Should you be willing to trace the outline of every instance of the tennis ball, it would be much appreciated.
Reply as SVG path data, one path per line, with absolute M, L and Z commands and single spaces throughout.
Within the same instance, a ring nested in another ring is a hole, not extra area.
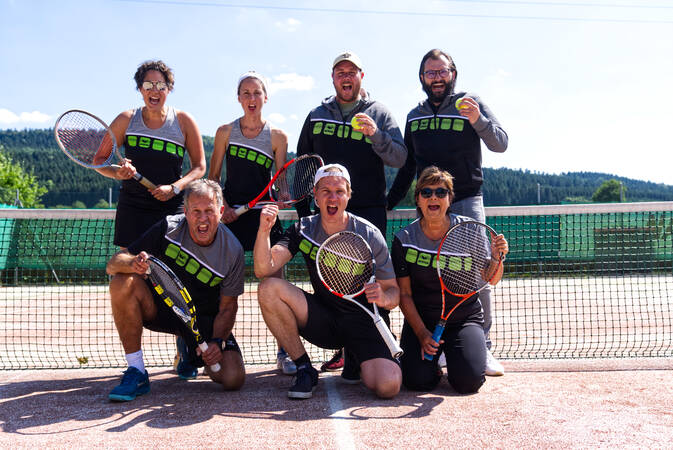
M 463 109 L 468 107 L 468 105 L 463 105 L 463 99 L 465 98 L 458 98 L 455 103 L 455 107 L 459 110 Z
M 77 357 L 77 359 L 80 365 L 83 365 L 88 363 L 88 358 L 84 356 L 80 357 Z
M 364 128 L 362 127 L 361 127 L 357 118 L 358 117 L 353 117 L 351 121 L 351 126 L 352 126 L 354 130 L 360 130 Z

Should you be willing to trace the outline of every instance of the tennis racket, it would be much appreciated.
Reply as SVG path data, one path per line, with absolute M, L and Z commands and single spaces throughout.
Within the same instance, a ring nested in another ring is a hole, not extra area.
M 317 272 L 322 283 L 332 294 L 356 304 L 366 312 L 371 318 L 394 358 L 398 358 L 404 353 L 395 338 L 379 314 L 377 304 L 373 304 L 374 313 L 353 298 L 364 292 L 366 283 L 374 283 L 376 270 L 375 261 L 370 246 L 360 235 L 349 231 L 342 231 L 331 236 L 324 241 L 316 253 Z
M 119 169 L 119 165 L 112 163 L 115 159 L 120 162 L 124 159 L 119 151 L 115 136 L 106 124 L 99 118 L 85 111 L 79 110 L 69 110 L 59 116 L 54 127 L 55 138 L 60 149 L 74 162 L 86 168 L 95 169 L 109 167 Z M 150 190 L 156 189 L 156 185 L 136 172 L 133 178 Z
M 317 155 L 302 155 L 287 162 L 276 173 L 260 194 L 253 200 L 245 205 L 239 207 L 234 211 L 238 217 L 252 208 L 272 203 L 282 203 L 288 206 L 295 204 L 305 198 L 312 192 L 314 179 L 317 170 L 324 164 L 322 158 Z M 260 201 L 267 196 L 271 199 L 267 201 Z
M 148 276 L 155 290 L 166 304 L 184 323 L 192 332 L 197 342 L 198 347 L 204 352 L 209 348 L 203 339 L 198 330 L 196 322 L 196 310 L 189 293 L 181 281 L 177 276 L 167 265 L 157 258 L 150 255 L 147 259 L 149 266 Z M 218 372 L 221 366 L 217 363 L 210 366 L 212 371 Z
M 442 290 L 442 312 L 432 336 L 433 340 L 438 343 L 442 336 L 449 316 L 466 300 L 486 287 L 498 271 L 505 255 L 500 255 L 498 261 L 492 260 L 491 249 L 491 243 L 497 233 L 486 224 L 474 221 L 465 221 L 452 226 L 443 238 L 437 251 L 436 260 L 436 268 Z M 447 312 L 446 293 L 461 299 Z M 424 358 L 432 361 L 435 356 L 425 353 Z

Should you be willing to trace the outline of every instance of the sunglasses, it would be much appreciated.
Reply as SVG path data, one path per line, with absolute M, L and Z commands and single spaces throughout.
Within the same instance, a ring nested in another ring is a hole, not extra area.
M 155 88 L 159 91 L 163 91 L 167 90 L 168 87 L 166 82 L 162 81 L 152 82 L 154 81 L 144 81 L 141 85 L 143 89 L 148 91 L 153 89 L 154 88 Z
M 427 199 L 431 198 L 433 194 L 438 198 L 444 198 L 448 195 L 449 191 L 448 189 L 444 188 L 437 188 L 433 190 L 434 189 L 428 188 L 424 188 L 419 191 L 421 196 Z

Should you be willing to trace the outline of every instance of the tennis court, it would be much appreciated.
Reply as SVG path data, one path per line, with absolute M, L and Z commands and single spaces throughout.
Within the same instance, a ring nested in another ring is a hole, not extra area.
M 477 395 L 459 396 L 444 381 L 433 393 L 417 393 L 404 390 L 392 401 L 377 400 L 362 387 L 341 385 L 338 375 L 324 375 L 312 401 L 292 402 L 285 397 L 291 379 L 274 371 L 275 343 L 263 323 L 256 301 L 257 280 L 249 272 L 234 331 L 243 351 L 248 375 L 243 391 L 223 394 L 203 377 L 186 384 L 170 371 L 175 346 L 169 336 L 145 333 L 143 347 L 152 382 L 152 393 L 124 405 L 108 404 L 105 395 L 116 383 L 125 362 L 110 313 L 104 264 L 112 253 L 112 211 L 58 211 L 0 210 L 0 368 L 3 378 L 0 446 L 55 446 L 92 445 L 111 447 L 139 446 L 150 442 L 163 446 L 190 445 L 212 447 L 441 447 L 549 447 L 624 446 L 665 447 L 673 446 L 672 380 L 673 326 L 673 202 L 660 203 L 487 208 L 488 223 L 509 238 L 511 249 L 503 281 L 494 290 L 493 353 L 505 363 L 507 375 L 489 379 Z M 393 211 L 389 217 L 389 236 L 415 218 L 415 211 Z M 285 275 L 291 282 L 306 285 L 306 274 L 301 261 L 293 260 Z M 401 312 L 392 312 L 392 329 L 397 334 L 401 328 Z M 315 363 L 331 354 L 308 347 Z M 284 223 L 294 220 L 291 212 L 283 212 Z M 428 440 L 428 433 L 441 439 L 441 445 Z M 218 440 L 204 444 L 204 434 Z

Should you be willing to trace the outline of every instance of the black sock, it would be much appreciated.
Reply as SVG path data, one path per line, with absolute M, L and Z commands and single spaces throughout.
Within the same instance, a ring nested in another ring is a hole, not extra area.
M 307 353 L 305 351 L 305 353 L 301 355 L 297 360 L 293 359 L 293 361 L 298 369 L 305 365 L 307 366 L 311 364 L 310 359 Z

